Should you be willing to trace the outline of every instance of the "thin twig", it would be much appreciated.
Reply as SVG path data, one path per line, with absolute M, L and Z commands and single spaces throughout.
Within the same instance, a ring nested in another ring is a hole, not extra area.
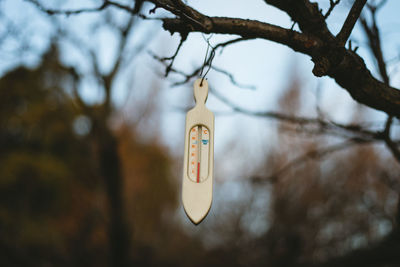
M 292 168 L 297 166 L 304 162 L 305 160 L 310 159 L 319 159 L 332 153 L 340 151 L 344 149 L 349 148 L 353 145 L 360 144 L 364 144 L 369 142 L 367 141 L 355 139 L 350 139 L 340 143 L 325 147 L 321 149 L 313 149 L 301 155 L 288 163 L 268 177 L 265 180 L 271 183 L 277 182 L 279 177 L 280 176 Z
M 337 42 L 339 46 L 344 46 L 344 45 L 349 37 L 354 27 L 356 22 L 360 16 L 362 10 L 367 1 L 368 0 L 355 0 L 355 1 L 343 25 L 340 31 L 336 37 Z
M 393 121 L 393 116 L 391 116 L 389 115 L 386 123 L 385 128 L 382 133 L 383 135 L 383 139 L 390 152 L 391 152 L 394 158 L 400 163 L 400 151 L 398 145 L 391 139 L 390 132 Z
M 170 60 L 170 62 L 166 68 L 165 77 L 167 77 L 172 68 L 174 61 L 176 57 L 177 56 L 180 49 L 185 41 L 187 37 L 187 35 L 181 35 L 180 43 L 179 44 L 174 54 L 170 57 L 165 57 L 160 59 L 160 61 L 165 61 Z
M 210 66 L 213 57 L 219 48 L 221 53 L 224 48 L 229 45 L 243 41 L 249 39 L 240 37 L 240 38 L 231 39 L 225 42 L 220 43 L 211 48 L 213 52 L 206 54 L 205 62 L 199 67 L 195 69 L 190 73 L 188 74 L 180 70 L 175 69 L 171 66 L 169 69 L 169 72 L 173 72 L 178 74 L 184 77 L 183 81 L 179 81 L 172 84 L 173 87 L 182 85 L 188 82 L 195 77 L 202 76 L 202 69 L 206 66 Z M 253 86 L 246 85 L 242 85 L 234 79 L 232 74 L 227 71 L 220 68 L 215 67 L 215 68 L 211 66 L 211 68 L 222 74 L 226 75 L 234 85 L 243 88 L 247 88 L 251 89 Z M 165 60 L 169 59 L 171 58 L 163 58 L 156 55 L 152 52 L 149 52 L 153 58 L 161 62 L 168 68 L 169 65 L 165 64 Z M 209 45 L 207 51 L 210 47 Z
M 327 12 L 324 16 L 325 19 L 327 19 L 333 10 L 336 6 L 337 5 L 339 4 L 341 0 L 330 0 L 330 6 Z
M 242 84 L 237 81 L 236 80 L 233 74 L 232 74 L 227 71 L 215 66 L 211 66 L 212 69 L 219 73 L 223 74 L 229 78 L 231 83 L 237 87 L 245 89 L 255 90 L 257 88 L 253 85 L 250 85 Z
M 52 9 L 44 7 L 38 0 L 24 0 L 33 4 L 41 10 L 49 15 L 67 15 L 65 16 L 73 15 L 77 15 L 83 13 L 89 13 L 101 11 L 108 7 L 109 6 L 113 6 L 122 9 L 131 13 L 135 13 L 136 9 L 130 7 L 125 5 L 123 5 L 117 2 L 107 0 L 103 0 L 102 4 L 96 7 L 89 8 L 73 9 L 64 10 L 58 9 Z
M 387 71 L 386 63 L 384 59 L 381 42 L 380 33 L 376 20 L 376 8 L 369 5 L 368 7 L 371 13 L 372 24 L 370 27 L 364 17 L 360 19 L 362 27 L 368 40 L 369 47 L 376 60 L 377 66 L 381 77 L 383 81 L 386 85 L 389 85 L 389 77 Z

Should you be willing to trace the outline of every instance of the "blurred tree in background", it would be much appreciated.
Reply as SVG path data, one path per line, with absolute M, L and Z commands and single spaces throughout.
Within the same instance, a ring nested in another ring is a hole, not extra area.
M 2 266 L 92 266 L 107 266 L 108 245 L 107 229 L 109 222 L 106 208 L 107 204 L 104 184 L 99 174 L 93 152 L 97 148 L 90 137 L 91 124 L 81 112 L 73 96 L 74 77 L 73 70 L 63 65 L 59 60 L 57 45 L 52 45 L 50 49 L 43 57 L 42 63 L 35 69 L 20 67 L 11 71 L 0 79 L 1 97 L 1 139 L 0 233 L 0 239 L 2 251 L 0 259 Z M 163 229 L 163 214 L 175 208 L 176 202 L 175 186 L 170 178 L 170 158 L 161 145 L 140 143 L 136 141 L 134 128 L 123 124 L 115 134 L 120 147 L 118 154 L 121 158 L 124 172 L 126 204 L 135 223 L 130 225 L 136 227 L 135 246 L 139 252 L 146 248 L 153 249 L 149 246 Z M 139 253 L 133 258 L 139 262 L 152 260 L 153 255 L 143 255 Z M 153 168 L 154 163 L 161 167 Z
M 270 215 L 271 225 L 264 237 L 260 241 L 260 247 L 265 247 L 264 256 L 270 266 L 396 266 L 398 262 L 398 245 L 396 241 L 390 244 L 379 240 L 386 235 L 398 238 L 398 228 L 396 218 L 398 214 L 398 192 L 399 188 L 398 177 L 399 165 L 391 156 L 382 153 L 381 148 L 367 143 L 353 144 L 341 143 L 328 146 L 332 141 L 332 137 L 301 133 L 297 127 L 280 123 L 277 128 L 278 140 L 275 145 L 276 149 L 268 154 L 262 168 L 262 173 L 271 173 L 268 180 L 258 177 L 253 178 L 256 185 L 267 182 L 272 194 Z M 302 96 L 301 85 L 294 81 L 281 98 L 281 107 L 291 113 L 298 112 L 306 107 L 300 100 Z M 354 125 L 367 113 L 359 106 L 351 115 Z M 369 246 L 377 246 L 373 249 L 360 249 Z M 279 135 L 285 131 L 288 135 Z M 390 250 L 387 246 L 393 246 Z
M 34 69 L 19 67 L 4 75 L 0 80 L 1 94 L 1 195 L 1 247 L 4 252 L 1 256 L 4 266 L 29 265 L 33 260 L 38 267 L 49 261 L 65 258 L 65 254 L 77 245 L 81 246 L 82 255 L 99 252 L 96 244 L 91 246 L 91 233 L 95 226 L 96 211 L 93 206 L 95 189 L 98 185 L 98 180 L 89 166 L 93 165 L 89 152 L 90 148 L 86 141 L 78 136 L 73 129 L 73 124 L 79 114 L 68 92 L 73 85 L 73 77 L 68 69 L 59 62 L 57 46 L 52 46 L 43 58 L 42 64 Z

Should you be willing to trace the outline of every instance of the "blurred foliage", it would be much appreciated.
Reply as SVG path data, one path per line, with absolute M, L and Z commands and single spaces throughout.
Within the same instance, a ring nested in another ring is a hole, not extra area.
M 9 72 L 0 79 L 0 211 L 0 266 L 107 266 L 108 244 L 106 231 L 108 219 L 103 182 L 98 175 L 93 155 L 94 150 L 88 130 L 90 124 L 75 103 L 72 92 L 74 76 L 70 69 L 59 61 L 57 48 L 54 44 L 44 56 L 40 65 L 33 69 L 19 67 Z M 145 144 L 136 142 L 134 128 L 123 124 L 116 133 L 120 149 L 119 153 L 122 161 L 124 176 L 126 205 L 131 223 L 135 248 L 142 251 L 157 239 L 157 235 L 162 234 L 166 208 L 172 212 L 176 205 L 176 191 L 170 175 L 170 159 L 166 151 L 158 144 Z M 139 262 L 145 255 L 138 255 Z
M 274 180 L 268 187 L 271 193 L 270 224 L 269 231 L 259 240 L 265 247 L 265 260 L 272 266 L 291 266 L 302 264 L 324 262 L 372 245 L 393 232 L 398 227 L 396 222 L 398 199 L 398 180 L 399 166 L 390 154 L 384 152 L 378 144 L 351 144 L 337 151 L 317 154 L 325 148 L 343 142 L 340 138 L 304 132 L 296 126 L 279 123 L 277 127 L 275 149 L 269 151 L 261 168 L 261 173 L 267 173 Z M 301 85 L 295 79 L 280 99 L 281 108 L 289 113 L 297 113 L 308 108 L 299 100 L 302 96 Z M 356 108 L 347 114 L 355 125 L 369 115 L 361 108 Z M 346 266 L 360 266 L 349 261 Z M 287 172 L 278 172 L 284 168 Z M 296 161 L 300 156 L 302 161 Z M 381 266 L 393 266 L 384 264 Z M 361 253 L 358 257 L 363 257 Z
M 72 238 L 76 238 L 77 222 L 73 219 L 88 213 L 88 205 L 77 205 L 88 201 L 82 201 L 87 198 L 81 191 L 87 191 L 86 187 L 93 182 L 93 177 L 88 169 L 88 146 L 74 134 L 71 126 L 77 113 L 72 101 L 66 95 L 66 87 L 71 86 L 72 78 L 68 70 L 58 62 L 58 50 L 53 46 L 44 57 L 41 65 L 34 69 L 20 67 L 9 72 L 0 81 L 0 148 L 0 200 L 0 241 L 2 250 L 6 252 L 1 257 L 6 266 L 11 266 L 18 262 L 22 265 L 29 265 L 34 258 L 35 266 L 53 257 L 60 257 L 69 248 L 64 245 Z

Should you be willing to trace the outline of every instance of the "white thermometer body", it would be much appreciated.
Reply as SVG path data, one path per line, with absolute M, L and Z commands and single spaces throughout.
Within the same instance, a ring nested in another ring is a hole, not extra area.
M 186 213 L 190 219 L 195 224 L 200 223 L 208 213 L 210 209 L 212 200 L 213 167 L 214 149 L 213 145 L 214 131 L 214 116 L 212 112 L 206 108 L 205 104 L 208 94 L 208 83 L 204 79 L 200 87 L 201 79 L 197 79 L 194 84 L 194 96 L 196 103 L 195 107 L 189 111 L 186 116 L 185 137 L 185 144 L 183 174 L 182 195 L 183 205 Z

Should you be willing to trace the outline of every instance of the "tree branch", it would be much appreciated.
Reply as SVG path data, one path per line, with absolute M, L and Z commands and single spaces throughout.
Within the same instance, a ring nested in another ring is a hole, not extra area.
M 289 162 L 277 171 L 264 180 L 267 182 L 273 183 L 277 182 L 278 178 L 283 174 L 294 167 L 299 165 L 308 159 L 319 159 L 332 153 L 336 152 L 352 147 L 352 145 L 363 144 L 369 143 L 369 141 L 356 139 L 350 139 L 343 142 L 322 148 L 310 150 Z
M 369 26 L 365 18 L 361 17 L 361 24 L 366 36 L 367 36 L 368 40 L 369 47 L 376 60 L 379 72 L 385 85 L 389 86 L 390 82 L 389 76 L 387 72 L 387 68 L 382 49 L 381 41 L 379 29 L 377 25 L 376 18 L 376 13 L 386 2 L 386 0 L 382 0 L 378 5 L 368 5 L 372 18 L 372 24 L 373 25 Z M 387 147 L 392 154 L 395 159 L 400 163 L 400 152 L 397 145 L 391 138 L 390 134 L 391 128 L 393 121 L 393 116 L 389 115 L 384 128 L 382 132 L 382 137 Z
M 177 48 L 175 52 L 171 57 L 167 57 L 161 58 L 159 60 L 164 62 L 165 61 L 170 60 L 170 62 L 166 68 L 165 77 L 167 77 L 172 68 L 174 62 L 176 57 L 187 37 L 187 35 L 183 35 L 185 36 L 181 36 L 181 39 Z
M 324 16 L 325 19 L 327 19 L 337 4 L 338 5 L 340 2 L 340 0 L 330 0 L 330 6 L 328 10 Z
M 384 131 L 382 133 L 382 137 L 385 143 L 389 150 L 392 154 L 395 159 L 400 163 L 400 151 L 397 144 L 391 139 L 390 132 L 393 121 L 393 117 L 391 116 L 389 116 L 386 123 Z
M 96 7 L 90 8 L 71 9 L 65 10 L 55 9 L 51 9 L 47 8 L 43 5 L 37 0 L 24 0 L 31 3 L 35 5 L 40 10 L 48 14 L 49 15 L 67 15 L 65 16 L 73 15 L 77 15 L 83 13 L 88 13 L 101 11 L 110 6 L 113 6 L 135 14 L 135 12 L 137 13 L 135 8 L 131 8 L 128 6 L 123 5 L 117 2 L 112 1 L 108 0 L 103 0 L 102 4 Z
M 231 83 L 237 87 L 246 89 L 255 90 L 256 88 L 254 85 L 242 84 L 237 81 L 234 76 L 234 75 L 225 70 L 215 66 L 211 66 L 211 68 L 215 71 L 220 73 L 223 74 L 228 77 Z
M 325 17 L 321 12 L 319 8 L 317 3 L 311 3 L 307 0 L 265 0 L 265 2 L 285 12 L 290 16 L 292 20 L 298 23 L 300 30 L 304 33 L 310 34 L 319 38 L 324 41 L 333 41 L 334 37 L 329 30 L 326 24 Z
M 173 60 L 169 65 L 164 62 L 167 60 L 172 60 L 176 57 L 177 53 L 177 52 L 171 57 L 166 57 L 162 58 L 152 53 L 153 58 L 163 63 L 166 67 L 166 73 L 173 72 L 181 75 L 185 78 L 182 81 L 176 82 L 171 86 L 177 86 L 182 85 L 188 82 L 193 78 L 199 76 L 202 69 L 203 65 L 199 67 L 194 70 L 189 74 L 185 73 L 172 67 Z M 212 55 L 219 49 L 223 50 L 226 46 L 243 41 L 249 39 L 243 38 L 235 38 L 218 44 L 211 48 L 214 52 L 210 53 L 204 64 L 204 67 L 210 66 L 212 59 Z M 254 87 L 249 85 L 244 85 L 240 84 L 234 79 L 233 75 L 222 69 L 217 67 L 211 66 L 211 68 L 220 73 L 226 75 L 230 79 L 231 83 L 241 88 L 254 89 Z M 179 45 L 178 48 L 179 50 Z
M 368 39 L 369 47 L 376 60 L 379 72 L 382 79 L 385 84 L 389 85 L 389 78 L 382 50 L 380 34 L 376 21 L 376 7 L 367 5 L 371 12 L 372 25 L 370 27 L 364 17 L 360 19 L 362 27 Z
M 195 32 L 229 34 L 238 35 L 244 38 L 249 39 L 261 38 L 286 45 L 296 51 L 307 54 L 311 54 L 317 49 L 321 47 L 322 43 L 318 38 L 287 29 L 274 25 L 254 20 L 248 20 L 236 18 L 220 17 L 211 17 L 209 18 L 212 22 L 212 26 L 195 24 L 187 24 L 187 22 L 178 18 L 171 18 L 163 19 L 163 25 L 164 29 L 169 31 L 172 34 L 176 32 L 180 33 Z
M 369 130 L 359 125 L 354 125 L 352 124 L 348 125 L 337 123 L 333 121 L 326 121 L 320 118 L 310 118 L 290 115 L 273 111 L 251 111 L 243 108 L 233 103 L 223 96 L 214 90 L 210 90 L 212 94 L 225 104 L 229 106 L 233 111 L 252 116 L 261 117 L 279 120 L 279 121 L 294 124 L 303 127 L 308 126 L 317 127 L 317 130 L 308 131 L 308 133 L 326 134 L 347 138 L 353 142 L 361 143 L 384 142 L 395 158 L 400 164 L 400 158 L 399 141 L 393 141 L 390 137 L 390 129 L 392 124 L 393 118 L 390 116 L 383 131 L 375 131 Z M 347 136 L 341 133 L 343 132 L 347 133 Z
M 355 0 L 355 1 L 343 25 L 340 31 L 337 35 L 336 38 L 339 46 L 344 46 L 344 45 L 349 37 L 354 27 L 356 22 L 360 16 L 362 10 L 367 1 L 368 0 Z

